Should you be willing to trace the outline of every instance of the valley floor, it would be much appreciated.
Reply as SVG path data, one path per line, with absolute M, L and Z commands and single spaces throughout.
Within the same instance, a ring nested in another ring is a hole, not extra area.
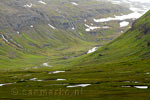
M 150 80 L 150 69 L 149 71 L 150 60 L 143 60 L 143 61 L 121 62 L 100 65 L 96 64 L 92 64 L 87 66 L 78 66 L 70 67 L 72 66 L 60 67 L 53 67 L 49 68 L 49 67 L 33 69 L 24 70 L 24 71 L 19 70 L 9 71 L 1 71 L 0 74 L 0 99 L 11 100 L 32 100 L 36 99 L 36 100 L 40 99 L 45 100 L 97 100 L 136 100 L 134 99 L 141 100 L 146 100 L 150 99 L 149 95 L 150 89 L 149 90 L 150 83 L 149 78 Z

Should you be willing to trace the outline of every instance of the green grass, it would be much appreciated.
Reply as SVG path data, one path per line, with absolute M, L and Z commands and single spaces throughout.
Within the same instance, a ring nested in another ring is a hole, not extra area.
M 49 74 L 47 73 L 53 69 L 50 68 L 46 69 L 42 69 L 23 71 L 13 71 L 1 72 L 1 79 L 2 77 L 1 83 L 18 81 L 22 79 L 30 79 L 34 77 L 38 78 L 39 79 L 51 79 L 64 78 L 68 80 L 66 81 L 58 81 L 50 80 L 42 82 L 34 82 L 32 81 L 22 82 L 12 85 L 1 87 L 0 86 L 1 92 L 1 98 L 26 99 L 38 99 L 39 97 L 43 99 L 44 100 L 56 100 L 59 98 L 63 99 L 62 100 L 66 99 L 79 100 L 85 99 L 90 100 L 96 100 L 96 98 L 101 100 L 107 99 L 111 99 L 112 97 L 112 100 L 119 99 L 128 99 L 130 100 L 132 98 L 142 100 L 142 96 L 144 98 L 149 98 L 149 89 L 145 90 L 142 90 L 134 88 L 124 88 L 120 86 L 127 85 L 144 85 L 149 86 L 149 80 L 145 80 L 150 78 L 150 76 L 145 73 L 150 72 L 149 67 L 149 60 L 146 61 L 143 61 L 127 62 L 124 64 L 120 63 L 99 65 L 82 67 L 74 67 L 69 70 L 68 67 L 62 70 L 66 70 L 66 73 L 54 74 Z M 71 91 L 83 89 L 82 91 L 82 95 L 68 95 L 62 94 L 62 95 L 55 93 L 54 95 L 53 93 L 40 95 L 35 93 L 35 94 L 29 93 L 32 91 L 40 90 L 39 91 L 45 90 L 49 91 L 51 90 L 56 91 L 59 89 L 61 89 L 65 91 Z M 67 86 L 54 86 L 50 84 L 66 84 L 66 83 L 71 85 L 72 84 L 92 84 L 91 86 L 83 88 L 71 88 L 69 89 L 65 87 Z M 11 90 L 15 88 L 19 91 L 19 94 L 15 95 L 11 94 Z M 131 83 L 126 83 L 122 81 L 131 81 Z M 135 83 L 133 82 L 137 81 L 140 83 Z M 3 75 L 6 74 L 7 72 L 7 75 Z M 25 93 L 23 92 L 26 91 Z

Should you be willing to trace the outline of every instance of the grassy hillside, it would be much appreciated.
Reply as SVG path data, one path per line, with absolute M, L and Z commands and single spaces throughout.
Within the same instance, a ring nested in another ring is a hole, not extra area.
M 83 56 L 81 61 L 83 65 L 84 64 L 87 63 L 89 64 L 94 63 L 96 62 L 97 64 L 106 63 L 112 63 L 125 62 L 139 60 L 148 60 L 150 56 L 150 40 L 149 27 L 150 23 L 149 20 L 150 12 L 147 12 L 146 14 L 139 19 L 133 23 L 132 28 L 131 28 L 126 32 L 122 35 L 113 41 L 109 43 L 103 47 L 98 49 L 97 51 L 93 53 L 88 55 L 89 56 Z

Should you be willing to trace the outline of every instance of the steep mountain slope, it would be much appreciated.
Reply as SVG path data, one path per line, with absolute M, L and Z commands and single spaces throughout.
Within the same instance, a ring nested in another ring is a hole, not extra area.
M 150 29 L 149 24 L 150 26 L 150 19 L 149 21 L 150 16 L 150 12 L 149 10 L 146 14 L 139 19 L 135 21 L 130 29 L 122 35 L 113 41 L 109 43 L 103 47 L 99 49 L 95 52 L 86 56 L 83 57 L 84 60 L 81 61 L 83 65 L 84 65 L 86 63 L 90 64 L 89 63 L 93 64 L 96 62 L 97 64 L 106 63 L 112 63 L 127 62 L 147 60 L 150 58 Z M 84 62 L 85 62 L 84 64 L 83 63 Z

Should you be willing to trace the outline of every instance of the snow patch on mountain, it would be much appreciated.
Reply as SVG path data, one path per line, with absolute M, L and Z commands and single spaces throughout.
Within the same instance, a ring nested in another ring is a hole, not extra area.
M 120 22 L 120 27 L 125 27 L 129 25 L 129 22 L 125 21 L 121 21 L 123 22 Z
M 46 5 L 47 3 L 41 0 L 37 2 L 39 2 L 40 3 Z
M 127 15 L 118 16 L 114 16 L 114 18 L 111 17 L 98 19 L 94 19 L 95 22 L 106 22 L 110 21 L 121 20 L 132 19 L 136 19 L 142 16 L 140 15 L 142 14 L 135 12 Z
M 120 20 L 133 19 L 134 20 L 141 17 L 143 14 L 146 14 L 144 13 L 148 11 L 150 7 L 143 5 L 145 4 L 140 3 L 141 5 L 141 7 L 138 7 L 134 5 L 136 1 L 137 3 L 138 0 L 137 1 L 127 0 L 119 0 L 121 1 L 115 0 L 109 0 L 107 1 L 111 1 L 111 2 L 116 4 L 123 3 L 128 3 L 128 4 L 130 8 L 129 9 L 133 12 L 126 15 L 117 16 L 115 14 L 114 17 L 110 17 L 97 19 L 93 19 L 95 23 L 96 22 L 106 22 Z
M 17 30 L 17 34 L 20 34 L 19 30 L 18 32 Z
M 34 5 L 31 3 L 29 4 L 24 5 L 25 8 L 30 8 Z
M 101 28 L 101 27 L 94 26 L 90 26 L 86 24 L 84 25 L 88 28 L 84 30 L 89 31 Z
M 4 41 L 7 42 L 9 41 L 5 38 L 5 36 L 4 35 L 1 35 Z
M 48 26 L 55 30 L 56 28 L 50 24 L 48 24 Z
M 99 47 L 94 47 L 88 51 L 87 54 L 95 52 L 98 48 Z
M 33 28 L 33 25 L 30 25 L 31 28 Z
M 84 25 L 88 28 L 85 29 L 85 31 L 89 32 L 89 31 L 102 28 L 105 29 L 110 28 L 107 26 L 100 27 L 94 26 L 90 26 L 86 24 Z M 92 25 L 93 25 L 93 24 L 92 23 Z
M 71 2 L 72 6 L 73 5 L 77 6 L 80 5 L 75 2 Z

